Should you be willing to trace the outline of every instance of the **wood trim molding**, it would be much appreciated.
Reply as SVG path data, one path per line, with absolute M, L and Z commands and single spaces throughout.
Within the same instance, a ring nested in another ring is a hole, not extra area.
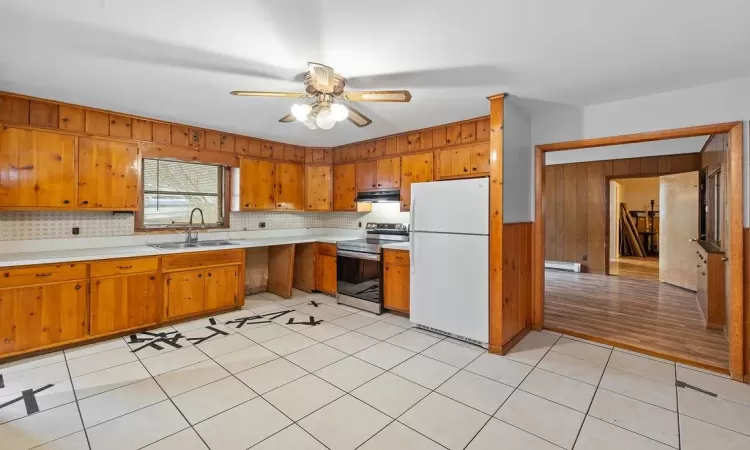
M 489 349 L 492 353 L 504 354 L 503 329 L 503 135 L 504 113 L 504 95 L 493 96 L 490 102 L 490 179 L 489 210 L 490 214 L 489 235 Z
M 538 145 L 537 148 L 544 152 L 570 150 L 628 144 L 671 139 L 701 136 L 722 133 L 728 133 L 734 127 L 742 122 L 729 122 L 717 124 L 673 129 L 607 137 L 580 140 Z
M 532 266 L 534 288 L 532 294 L 532 327 L 537 329 L 544 327 L 544 200 L 543 195 L 545 183 L 543 172 L 546 152 L 580 149 L 700 136 L 721 133 L 729 133 L 729 184 L 726 192 L 731 192 L 729 200 L 730 221 L 731 225 L 729 231 L 731 248 L 727 252 L 729 258 L 730 288 L 728 296 L 730 311 L 730 320 L 727 328 L 728 332 L 730 357 L 729 370 L 732 379 L 741 380 L 746 379 L 745 346 L 750 344 L 750 326 L 745 325 L 746 304 L 744 289 L 746 270 L 743 263 L 744 242 L 742 221 L 743 201 L 743 169 L 742 165 L 743 143 L 743 122 L 729 122 L 724 123 L 607 137 L 538 145 L 535 150 L 535 167 L 537 176 L 535 183 L 535 218 L 533 242 L 534 246 Z

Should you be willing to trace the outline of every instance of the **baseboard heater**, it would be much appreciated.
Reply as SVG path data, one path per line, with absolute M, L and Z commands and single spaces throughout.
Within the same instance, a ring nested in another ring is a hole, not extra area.
M 581 273 L 581 264 L 579 263 L 568 262 L 550 261 L 545 261 L 545 269 L 551 269 Z

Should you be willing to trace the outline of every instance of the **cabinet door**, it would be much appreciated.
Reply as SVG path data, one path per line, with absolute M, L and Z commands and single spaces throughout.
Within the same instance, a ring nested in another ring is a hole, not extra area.
M 158 321 L 161 304 L 159 296 L 161 282 L 157 272 L 120 276 L 91 279 L 90 320 L 90 334 L 93 336 L 156 323 Z
M 241 266 L 228 266 L 226 267 L 219 267 L 205 270 L 205 298 L 203 308 L 206 311 L 229 307 L 236 305 L 239 279 L 238 272 Z
M 471 173 L 489 173 L 490 169 L 489 152 L 489 142 L 483 142 L 473 146 L 471 157 Z
M 0 289 L 0 355 L 32 349 L 82 338 L 86 336 L 88 325 L 86 286 L 86 280 L 80 280 L 30 287 Z
M 53 133 L 2 127 L 0 131 L 0 207 L 40 207 L 71 208 L 75 206 L 75 137 Z
M 357 194 L 355 172 L 356 174 L 355 164 L 346 164 L 333 167 L 333 211 L 356 211 L 357 207 L 355 200 Z
M 165 299 L 167 304 L 166 317 L 172 318 L 199 312 L 203 310 L 205 291 L 205 282 L 204 269 L 189 271 L 172 273 L 166 276 Z
M 434 181 L 433 152 L 423 153 L 413 155 L 403 156 L 401 163 L 401 211 L 408 211 L 411 203 L 411 184 L 418 182 L 427 182 Z
M 458 177 L 467 176 L 471 174 L 473 146 L 465 146 L 457 148 L 444 149 L 439 152 L 438 169 L 438 174 L 440 178 Z
M 384 306 L 386 309 L 390 309 L 405 313 L 409 313 L 410 271 L 409 266 L 386 264 L 384 267 Z
M 240 198 L 242 210 L 264 210 L 275 209 L 274 189 L 275 185 L 275 163 L 256 159 L 243 159 L 241 163 Z
M 307 166 L 306 171 L 305 193 L 306 197 L 306 209 L 316 211 L 330 211 L 332 207 L 332 203 L 331 166 L 319 165 L 321 166 Z
M 377 161 L 377 187 L 384 189 L 396 189 L 400 187 L 400 158 L 397 157 L 393 158 L 382 159 Z
M 138 205 L 138 180 L 140 168 L 137 144 L 80 137 L 79 141 L 78 176 L 78 204 L 80 208 L 108 209 L 113 210 L 136 210 Z
M 360 162 L 356 163 L 356 187 L 358 192 L 373 190 L 377 190 L 377 161 L 369 161 L 365 162 Z
M 322 292 L 332 294 L 336 294 L 337 290 L 337 266 L 336 257 L 318 253 L 316 263 L 316 289 Z
M 290 163 L 276 163 L 276 209 L 283 210 L 300 210 L 304 209 L 303 188 L 303 165 Z

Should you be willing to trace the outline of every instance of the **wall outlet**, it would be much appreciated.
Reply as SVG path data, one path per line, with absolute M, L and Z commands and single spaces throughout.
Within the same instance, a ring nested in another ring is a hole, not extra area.
M 73 227 L 72 230 L 72 234 L 75 235 L 79 235 L 80 233 L 80 228 L 78 227 Z
M 259 228 L 265 228 L 266 226 L 266 222 L 259 222 Z
M 582 257 L 583 262 L 584 261 L 587 261 L 587 254 L 584 254 Z
M 362 221 L 358 222 L 358 227 L 361 228 L 362 226 L 362 222 L 360 222 Z

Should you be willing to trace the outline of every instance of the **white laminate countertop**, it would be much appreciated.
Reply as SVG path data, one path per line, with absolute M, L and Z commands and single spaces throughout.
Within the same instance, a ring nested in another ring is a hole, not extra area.
M 160 249 L 145 245 L 120 246 L 116 247 L 87 248 L 47 251 L 41 251 L 0 254 L 0 267 L 22 266 L 42 264 L 49 264 L 121 258 L 144 256 L 160 256 L 179 253 L 261 247 L 290 244 L 319 242 L 330 243 L 346 240 L 357 239 L 357 237 L 349 236 L 321 235 L 302 235 L 298 236 L 275 237 L 244 239 L 229 239 L 234 245 L 210 247 L 194 247 L 178 249 Z
M 409 251 L 410 247 L 409 242 L 396 242 L 398 243 L 394 243 L 384 244 L 380 246 L 385 249 L 404 250 Z

